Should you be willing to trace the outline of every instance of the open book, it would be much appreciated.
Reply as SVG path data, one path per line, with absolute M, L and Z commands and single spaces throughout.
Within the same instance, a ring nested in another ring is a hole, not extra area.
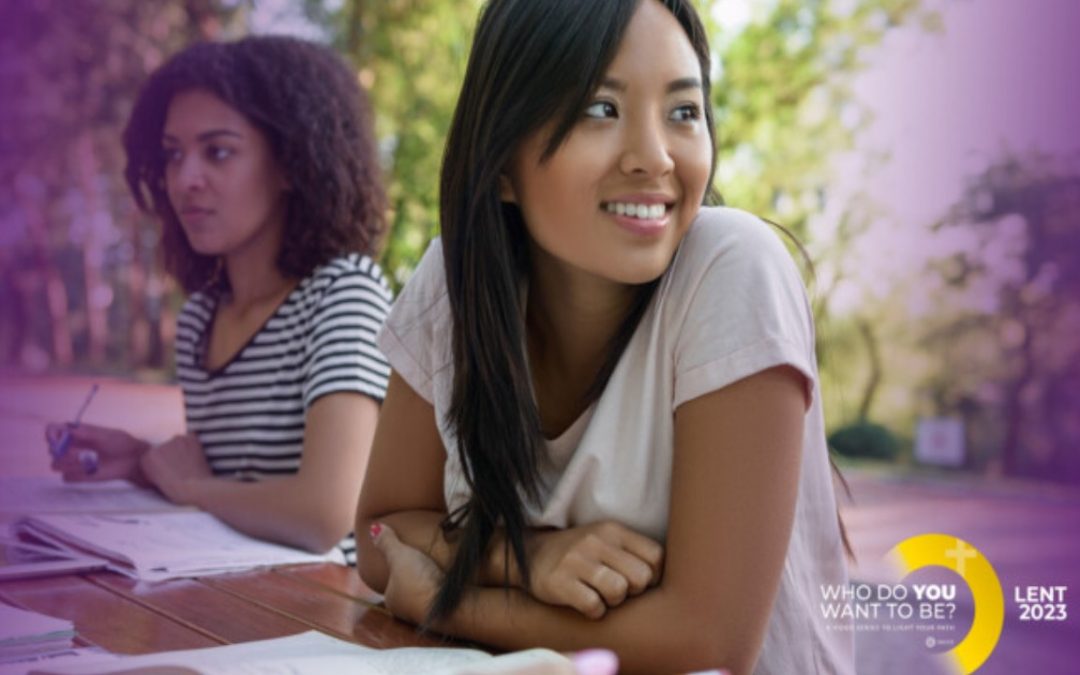
M 141 580 L 159 581 L 173 578 L 203 576 L 262 567 L 302 563 L 332 562 L 345 563 L 341 552 L 335 549 L 326 554 L 319 555 L 255 539 L 236 531 L 209 514 L 197 511 L 168 511 L 162 512 L 67 514 L 43 514 L 28 516 L 14 524 L 17 536 L 47 543 L 62 549 L 104 560 L 110 569 Z
M 66 675 L 82 675 L 159 669 L 182 667 L 204 675 L 479 675 L 573 672 L 568 658 L 550 650 L 536 649 L 494 657 L 484 652 L 472 649 L 415 647 L 379 650 L 340 640 L 318 632 L 312 631 L 288 637 L 205 649 L 177 651 L 100 661 L 88 656 L 72 662 L 55 661 L 32 673 Z
M 15 523 L 26 516 L 59 513 L 114 513 L 178 511 L 193 510 L 171 503 L 154 490 L 138 487 L 127 481 L 119 480 L 84 483 L 64 483 L 58 475 L 48 476 L 0 476 L 0 579 L 28 578 L 103 569 L 108 565 L 101 557 L 82 554 L 33 539 L 21 538 L 12 530 Z

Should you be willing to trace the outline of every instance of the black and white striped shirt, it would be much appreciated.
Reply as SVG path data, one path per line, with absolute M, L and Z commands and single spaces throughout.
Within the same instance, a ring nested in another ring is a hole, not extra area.
M 178 318 L 176 341 L 177 376 L 183 391 L 188 432 L 197 434 L 214 474 L 244 480 L 257 480 L 266 476 L 297 473 L 300 465 L 306 412 L 313 402 L 325 394 L 357 391 L 381 402 L 385 395 L 390 371 L 387 361 L 375 344 L 375 337 L 390 310 L 391 294 L 380 269 L 369 257 L 355 254 L 330 261 L 301 282 L 248 342 L 227 364 L 210 372 L 203 366 L 217 300 L 214 294 L 198 292 L 189 297 Z M 350 535 L 341 545 L 350 563 L 355 562 L 355 543 Z

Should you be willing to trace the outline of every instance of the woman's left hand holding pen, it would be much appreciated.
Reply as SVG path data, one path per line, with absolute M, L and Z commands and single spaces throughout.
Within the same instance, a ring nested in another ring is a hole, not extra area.
M 136 438 L 122 430 L 81 423 L 77 425 L 69 424 L 49 424 L 45 429 L 46 440 L 50 448 L 56 447 L 59 440 L 66 435 L 69 439 L 63 454 L 52 453 L 52 470 L 61 473 L 65 482 L 79 482 L 124 479 L 143 485 L 147 483 L 139 465 L 142 456 L 150 447 L 149 443 Z

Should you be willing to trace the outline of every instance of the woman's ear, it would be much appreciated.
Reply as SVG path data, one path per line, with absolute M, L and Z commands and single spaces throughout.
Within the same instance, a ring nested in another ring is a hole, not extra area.
M 499 178 L 500 200 L 505 203 L 517 203 L 517 199 L 513 184 L 509 177 L 506 173 L 500 173 Z

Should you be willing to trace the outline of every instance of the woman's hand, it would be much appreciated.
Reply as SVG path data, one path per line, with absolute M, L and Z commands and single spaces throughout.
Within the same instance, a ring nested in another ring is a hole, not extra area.
M 641 593 L 660 580 L 664 550 L 660 544 L 616 522 L 605 521 L 564 530 L 545 530 L 532 533 L 527 541 L 531 583 L 530 593 L 538 600 L 549 604 L 569 607 L 592 619 L 600 619 L 609 608 L 617 606 L 627 598 Z
M 206 460 L 204 451 L 197 437 L 193 433 L 177 436 L 162 444 L 152 447 L 142 455 L 140 465 L 143 474 L 153 484 L 171 501 L 180 504 L 189 504 L 192 500 L 187 488 L 193 481 L 212 478 L 213 474 Z
M 146 485 L 146 479 L 140 469 L 140 460 L 150 446 L 148 442 L 140 440 L 122 430 L 97 426 L 83 423 L 78 425 L 64 424 L 50 424 L 46 426 L 45 436 L 53 457 L 51 469 L 62 474 L 64 481 L 69 482 L 100 481 L 118 479 L 126 479 L 142 485 Z
M 421 623 L 427 614 L 442 582 L 443 574 L 434 561 L 422 551 L 402 543 L 390 526 L 380 523 L 373 523 L 370 533 L 377 549 L 385 556 L 389 572 L 389 578 L 383 595 L 386 606 L 395 616 L 416 624 Z

